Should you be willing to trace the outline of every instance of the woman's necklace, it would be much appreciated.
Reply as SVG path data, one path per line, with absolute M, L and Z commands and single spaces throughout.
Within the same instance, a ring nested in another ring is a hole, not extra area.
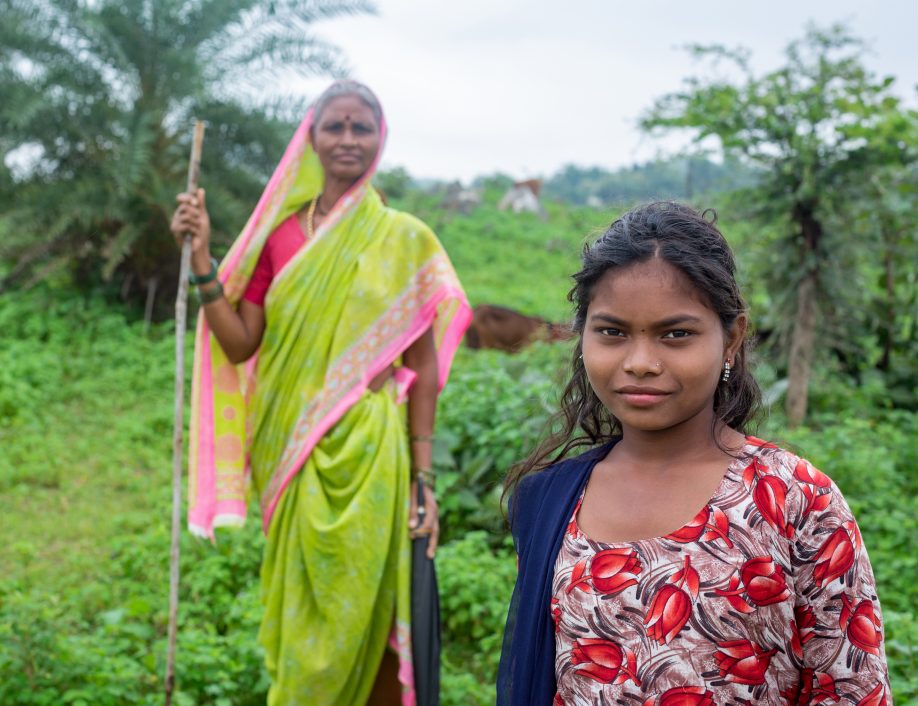
M 321 195 L 319 195 L 312 200 L 307 211 L 306 219 L 307 241 L 312 241 L 314 234 L 314 217 L 318 202 Z
M 315 229 L 314 220 L 316 211 L 318 210 L 319 215 L 324 217 L 328 212 L 324 209 L 320 207 L 320 201 L 323 194 L 319 193 L 311 202 L 307 211 L 306 220 L 307 240 L 312 240 Z

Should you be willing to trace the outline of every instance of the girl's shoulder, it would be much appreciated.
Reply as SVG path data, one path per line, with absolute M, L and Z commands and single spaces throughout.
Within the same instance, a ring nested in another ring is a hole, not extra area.
M 593 448 L 576 456 L 557 461 L 520 479 L 511 493 L 510 508 L 511 526 L 517 525 L 517 520 L 525 521 L 526 517 L 542 516 L 546 513 L 563 512 L 565 508 L 582 488 L 588 474 L 594 465 L 606 455 L 614 442 L 610 442 Z
M 854 517 L 839 488 L 829 476 L 806 459 L 775 444 L 752 437 L 747 437 L 746 455 L 737 469 L 739 480 L 747 493 L 745 502 L 755 507 L 763 520 L 798 549 L 811 543 L 815 545 L 821 542 L 824 533 L 844 524 L 856 526 Z
M 512 490 L 508 507 L 508 518 L 518 555 L 522 556 L 524 547 L 529 547 L 531 543 L 544 548 L 552 545 L 564 526 L 592 467 L 607 454 L 612 444 L 608 443 L 571 458 L 564 459 L 523 477 Z
M 519 487 L 526 486 L 527 490 L 547 489 L 559 485 L 575 484 L 578 478 L 585 473 L 599 461 L 607 455 L 614 441 L 592 448 L 576 456 L 559 460 L 524 477 L 519 483 Z
M 748 435 L 746 449 L 748 456 L 745 466 L 742 471 L 743 480 L 748 485 L 759 476 L 770 476 L 781 481 L 787 488 L 813 486 L 837 491 L 837 487 L 827 473 L 817 468 L 808 460 L 771 442 Z

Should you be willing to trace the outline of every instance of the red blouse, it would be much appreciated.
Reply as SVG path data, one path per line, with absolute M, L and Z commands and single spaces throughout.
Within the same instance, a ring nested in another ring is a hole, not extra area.
M 307 241 L 295 213 L 279 225 L 268 238 L 257 263 L 251 279 L 243 296 L 244 299 L 260 306 L 264 306 L 265 297 L 273 279 Z
M 807 462 L 769 443 L 750 437 L 740 456 L 730 465 L 716 493 L 689 524 L 663 537 L 616 544 L 594 542 L 577 525 L 578 502 L 555 564 L 551 608 L 556 627 L 556 705 L 623 704 L 638 706 L 839 703 L 877 706 L 892 703 L 884 654 L 881 616 L 872 570 L 853 516 L 834 482 Z

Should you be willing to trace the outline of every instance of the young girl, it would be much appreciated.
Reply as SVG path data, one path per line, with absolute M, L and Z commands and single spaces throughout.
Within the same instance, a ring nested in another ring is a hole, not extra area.
M 854 518 L 834 482 L 805 460 L 744 432 L 760 400 L 758 388 L 748 368 L 746 308 L 735 280 L 735 263 L 726 241 L 712 222 L 685 205 L 656 202 L 623 215 L 586 251 L 571 294 L 580 343 L 574 354 L 572 378 L 562 397 L 562 428 L 508 477 L 511 526 L 520 565 L 506 629 L 498 682 L 499 706 L 622 704 L 637 706 L 828 703 L 891 704 L 879 607 L 873 574 Z M 577 446 L 593 447 L 582 455 L 558 462 Z

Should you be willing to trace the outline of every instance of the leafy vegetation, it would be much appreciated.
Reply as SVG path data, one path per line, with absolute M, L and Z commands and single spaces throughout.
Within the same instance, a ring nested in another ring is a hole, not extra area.
M 335 58 L 301 30 L 319 14 L 362 9 L 360 2 L 84 2 L 0 0 L 0 92 L 15 99 L 0 105 L 0 152 L 23 151 L 0 164 L 0 193 L 11 204 L 0 216 L 0 280 L 38 286 L 0 297 L 0 680 L 0 704 L 87 706 L 162 703 L 167 611 L 171 457 L 173 335 L 168 325 L 143 326 L 118 295 L 147 294 L 154 277 L 165 297 L 176 250 L 162 235 L 181 176 L 166 165 L 184 163 L 183 124 L 193 112 L 212 119 L 205 155 L 210 199 L 222 203 L 216 227 L 225 237 L 236 231 L 291 129 L 283 113 L 255 108 L 238 95 L 216 101 L 214 89 L 235 70 L 266 69 L 306 59 L 306 67 L 328 68 Z M 646 126 L 686 127 L 718 138 L 725 153 L 738 153 L 735 172 L 759 175 L 745 192 L 708 194 L 702 206 L 719 206 L 722 228 L 735 247 L 760 346 L 756 366 L 771 408 L 759 435 L 790 446 L 835 478 L 858 517 L 883 602 L 887 649 L 896 703 L 918 703 L 918 405 L 918 340 L 914 198 L 914 117 L 888 98 L 889 83 L 868 77 L 857 62 L 857 45 L 844 32 L 813 33 L 790 49 L 786 68 L 736 84 L 700 81 L 656 104 Z M 500 484 L 508 466 L 526 453 L 543 433 L 571 353 L 569 344 L 537 344 L 518 355 L 461 350 L 441 402 L 434 462 L 439 472 L 443 535 L 439 558 L 445 636 L 443 705 L 491 705 L 501 632 L 516 569 L 499 505 Z M 499 175 L 478 180 L 484 203 L 467 215 L 448 211 L 437 193 L 416 189 L 403 169 L 380 174 L 377 182 L 395 204 L 421 216 L 441 235 L 473 302 L 501 304 L 557 321 L 570 315 L 565 296 L 582 242 L 605 227 L 618 212 L 582 206 L 592 194 L 613 202 L 612 189 L 639 183 L 670 198 L 685 186 L 678 162 L 652 165 L 610 178 L 599 170 L 565 169 L 551 187 L 578 204 L 547 203 L 548 220 L 500 213 L 494 206 L 509 180 Z M 268 686 L 255 636 L 260 618 L 258 570 L 263 539 L 256 521 L 237 532 L 221 532 L 216 547 L 183 536 L 177 705 L 246 706 L 263 703 Z M 789 384 L 783 350 L 790 333 L 781 326 L 804 280 L 816 273 L 824 344 L 812 358 L 805 423 L 780 404 Z M 717 184 L 718 170 L 698 160 L 694 166 Z M 814 219 L 822 230 L 814 250 L 806 237 Z
M 850 286 L 852 279 L 864 274 L 863 261 L 872 261 L 885 270 L 883 289 L 874 295 L 893 318 L 884 334 L 886 352 L 911 350 L 915 337 L 900 338 L 899 313 L 911 319 L 907 305 L 915 296 L 908 269 L 895 271 L 893 261 L 915 262 L 915 241 L 891 224 L 858 238 L 850 224 L 865 210 L 871 219 L 889 223 L 891 204 L 877 197 L 876 191 L 890 191 L 890 178 L 914 195 L 916 189 L 914 139 L 918 131 L 918 113 L 902 109 L 892 91 L 893 77 L 875 78 L 865 68 L 860 57 L 862 43 L 841 25 L 824 30 L 814 27 L 787 47 L 785 66 L 757 77 L 751 70 L 745 53 L 717 47 L 694 47 L 696 57 L 731 63 L 743 77 L 738 81 L 704 77 L 687 79 L 685 90 L 662 97 L 644 117 L 643 126 L 650 131 L 688 129 L 701 142 L 710 137 L 723 153 L 760 169 L 758 182 L 742 194 L 752 206 L 748 213 L 764 228 L 758 242 L 763 251 L 761 274 L 769 281 L 776 312 L 771 324 L 782 330 L 781 320 L 791 322 L 790 331 L 782 331 L 787 341 L 787 408 L 790 424 L 800 424 L 806 415 L 810 371 L 822 320 L 843 329 L 848 312 L 861 308 L 862 289 Z M 864 184 L 874 184 L 873 192 L 864 200 Z M 844 310 L 846 317 L 831 316 Z M 900 224 L 903 214 L 895 211 Z
M 0 496 L 6 511 L 0 539 L 0 703 L 88 705 L 161 703 L 168 583 L 172 335 L 167 325 L 145 329 L 99 298 L 74 296 L 71 290 L 47 286 L 0 300 L 0 327 L 8 334 L 0 351 Z M 534 445 L 552 409 L 570 350 L 567 345 L 539 344 L 518 355 L 461 349 L 440 406 L 435 464 L 440 472 L 444 538 L 438 557 L 444 616 L 444 706 L 492 704 L 500 637 L 515 570 L 497 498 L 505 469 Z M 897 703 L 918 699 L 915 670 L 918 630 L 911 608 L 918 600 L 918 441 L 918 414 L 890 403 L 891 377 L 878 370 L 855 383 L 836 363 L 816 367 L 809 424 L 789 431 L 780 404 L 774 406 L 761 434 L 799 450 L 834 477 L 857 513 L 878 579 Z M 184 537 L 176 704 L 263 704 L 267 683 L 255 637 L 260 617 L 258 573 L 262 540 L 256 521 L 239 532 L 221 532 L 217 547 Z M 547 225 L 527 218 L 510 219 L 487 204 L 466 218 L 440 213 L 442 231 L 474 301 L 485 301 L 497 293 L 484 269 L 501 266 L 500 257 L 533 258 L 521 271 L 548 267 L 545 256 L 574 257 L 537 246 L 532 231 L 558 233 L 575 253 L 585 231 L 573 228 L 579 219 L 601 224 L 610 214 L 556 208 Z M 568 272 L 545 269 L 536 294 L 528 280 L 508 280 L 499 302 L 562 317 Z M 774 367 L 764 358 L 758 372 L 767 389 L 780 381 Z M 475 237 L 475 224 L 494 223 L 500 238 Z M 751 282 L 751 300 L 762 301 L 761 285 Z M 727 226 L 742 241 L 749 233 Z
M 292 122 L 303 114 L 303 101 L 260 95 L 259 103 L 249 97 L 260 83 L 281 71 L 311 74 L 341 71 L 341 56 L 313 35 L 310 27 L 318 19 L 370 9 L 365 0 L 321 0 L 306 3 L 289 0 L 185 0 L 131 1 L 1 0 L 0 11 L 0 151 L 0 197 L 6 205 L 2 217 L 8 233 L 0 246 L 0 258 L 16 262 L 0 279 L 0 290 L 32 281 L 60 268 L 74 275 L 83 290 L 102 284 L 114 294 L 153 307 L 157 298 L 167 304 L 174 290 L 177 255 L 171 243 L 163 239 L 183 180 L 193 117 L 209 121 L 203 156 L 210 200 L 222 205 L 214 214 L 215 241 L 226 243 L 240 228 L 290 136 Z

